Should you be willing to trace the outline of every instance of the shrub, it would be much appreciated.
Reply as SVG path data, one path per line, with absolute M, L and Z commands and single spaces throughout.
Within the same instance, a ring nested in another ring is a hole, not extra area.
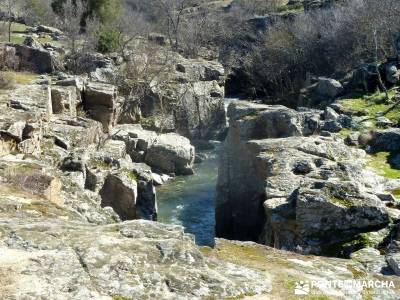
M 117 50 L 119 45 L 119 32 L 113 29 L 109 28 L 101 28 L 98 35 L 97 50 L 102 53 L 107 53 L 112 52 Z

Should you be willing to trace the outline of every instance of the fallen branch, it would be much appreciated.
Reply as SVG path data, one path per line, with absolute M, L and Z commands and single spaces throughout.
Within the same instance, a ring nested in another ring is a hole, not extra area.
M 396 94 L 395 98 L 398 100 L 393 104 L 385 111 L 383 112 L 383 116 L 384 116 L 397 107 L 400 103 L 400 95 L 398 94 Z

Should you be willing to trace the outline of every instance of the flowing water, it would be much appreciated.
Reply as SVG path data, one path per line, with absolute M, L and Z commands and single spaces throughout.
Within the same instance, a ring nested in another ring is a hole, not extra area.
M 194 234 L 197 245 L 214 246 L 214 241 L 215 213 L 214 206 L 218 167 L 217 156 L 219 145 L 215 149 L 210 151 L 201 151 L 208 156 L 202 163 L 196 164 L 194 169 L 195 174 L 191 176 L 180 176 L 162 186 L 157 189 L 158 215 L 158 221 L 165 223 L 182 225 L 188 233 Z
M 195 174 L 191 176 L 180 176 L 162 186 L 157 189 L 158 215 L 158 221 L 165 223 L 181 225 L 184 226 L 186 232 L 194 234 L 197 245 L 213 246 L 215 234 L 215 194 L 218 171 L 218 152 L 221 147 L 216 143 L 215 149 L 210 151 L 201 151 L 208 157 L 201 163 L 195 165 Z M 238 100 L 227 98 L 225 101 L 225 109 L 232 102 Z

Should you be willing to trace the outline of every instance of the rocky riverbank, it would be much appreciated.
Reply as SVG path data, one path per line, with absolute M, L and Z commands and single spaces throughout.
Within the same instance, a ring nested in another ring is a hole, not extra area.
M 216 236 L 232 239 L 251 240 L 271 246 L 296 252 L 349 257 L 352 252 L 368 247 L 375 247 L 382 250 L 386 249 L 386 263 L 384 256 L 380 259 L 383 263 L 382 270 L 390 264 L 395 272 L 398 263 L 390 259 L 396 241 L 392 241 L 400 215 L 396 193 L 400 184 L 400 177 L 387 178 L 370 162 L 375 158 L 358 147 L 351 147 L 346 144 L 343 135 L 329 132 L 330 124 L 351 117 L 337 113 L 330 107 L 324 111 L 308 110 L 297 111 L 280 106 L 272 106 L 256 104 L 242 101 L 231 104 L 228 113 L 230 121 L 229 133 L 221 153 L 216 202 Z M 389 144 L 397 149 L 397 128 L 377 132 L 369 136 L 369 152 L 389 151 Z M 361 134 L 359 140 L 363 139 Z

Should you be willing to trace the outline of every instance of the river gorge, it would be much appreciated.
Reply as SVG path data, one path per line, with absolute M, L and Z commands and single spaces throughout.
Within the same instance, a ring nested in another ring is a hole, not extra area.
M 215 197 L 218 174 L 218 163 L 220 152 L 222 147 L 222 143 L 217 141 L 211 141 L 212 150 L 201 150 L 197 153 L 202 157 L 202 161 L 196 164 L 194 170 L 194 175 L 188 176 L 180 176 L 162 186 L 157 189 L 158 221 L 164 223 L 180 225 L 184 226 L 187 233 L 194 234 L 195 238 L 196 244 L 203 246 L 214 246 L 215 230 Z M 240 100 L 237 98 L 225 98 L 224 102 L 226 112 L 230 104 Z
M 296 27 L 296 21 L 314 12 L 281 13 L 242 20 L 235 8 L 232 21 L 223 26 L 238 31 L 225 42 L 224 32 L 216 38 L 225 44 L 214 48 L 212 43 L 190 55 L 179 39 L 175 41 L 159 32 L 147 32 L 134 37 L 122 51 L 101 53 L 83 42 L 82 57 L 71 55 L 69 32 L 45 25 L 11 24 L 18 40 L 0 43 L 0 127 L 0 299 L 115 300 L 157 299 L 174 300 L 248 299 L 317 299 L 400 299 L 400 49 L 396 59 L 383 59 L 378 65 L 353 67 L 333 73 L 304 73 L 306 69 L 331 64 L 335 59 L 329 51 L 321 64 L 313 57 L 290 68 L 303 54 L 289 42 L 272 49 L 277 39 L 263 39 L 269 29 L 284 22 L 287 29 L 300 31 L 311 26 Z M 321 47 L 329 28 L 316 26 L 303 40 Z M 195 5 L 181 12 L 184 23 L 200 12 L 203 21 L 202 5 Z M 355 288 L 314 284 L 317 280 L 326 283 L 346 281 L 359 284 Z M 234 1 L 213 17 L 223 25 L 230 6 L 244 1 Z M 362 288 L 365 282 L 386 282 L 390 289 L 382 285 Z M 208 29 L 192 26 L 189 34 L 207 33 Z M 59 0 L 72 8 L 81 1 Z M 136 12 L 126 25 L 133 31 Z M 272 58 L 286 61 L 265 67 Z M 122 29 L 122 24 L 112 24 L 103 27 Z M 80 18 L 73 30 L 82 27 L 84 19 Z M 338 45 L 328 38 L 328 50 Z M 219 5 L 225 1 L 201 1 Z M 80 28 L 82 38 L 90 33 Z M 150 15 L 141 21 L 154 22 Z M 346 54 L 347 43 L 339 50 Z M 138 0 L 141 4 L 154 2 Z M 179 31 L 186 40 L 185 31 Z
M 165 223 L 180 225 L 185 226 L 185 231 L 195 235 L 195 240 L 198 245 L 214 246 L 215 226 L 215 192 L 218 173 L 218 152 L 221 146 L 216 143 L 214 150 L 204 151 L 201 152 L 205 157 L 204 161 L 195 165 L 194 171 L 195 175 L 178 177 L 162 186 L 157 189 L 158 213 L 158 221 Z

